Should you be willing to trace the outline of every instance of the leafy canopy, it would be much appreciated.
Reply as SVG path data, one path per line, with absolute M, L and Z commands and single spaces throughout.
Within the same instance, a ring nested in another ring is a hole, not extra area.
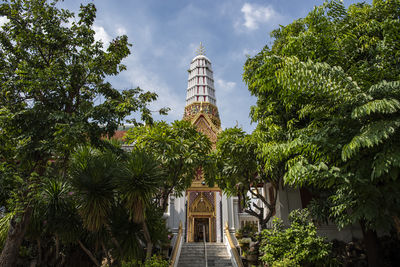
M 174 122 L 170 125 L 165 122 L 158 122 L 153 124 L 134 128 L 129 131 L 126 136 L 126 142 L 133 144 L 136 147 L 142 149 L 151 154 L 156 158 L 165 174 L 164 180 L 157 198 L 161 200 L 162 209 L 165 210 L 167 204 L 168 196 L 173 192 L 180 196 L 184 190 L 190 186 L 198 170 L 206 161 L 207 155 L 211 148 L 211 143 L 208 137 L 197 131 L 195 127 L 188 121 L 183 120 Z
M 272 34 L 275 40 L 271 48 L 265 47 L 258 55 L 248 59 L 245 65 L 244 79 L 251 93 L 257 97 L 257 105 L 251 108 L 252 120 L 259 122 L 258 129 L 260 133 L 272 141 L 264 144 L 263 154 L 267 159 L 275 150 L 284 160 L 284 174 L 286 183 L 299 186 L 313 186 L 326 191 L 331 205 L 328 216 L 341 227 L 357 222 L 363 222 L 370 228 L 375 229 L 392 227 L 388 216 L 398 216 L 400 204 L 396 196 L 400 193 L 399 170 L 399 83 L 400 71 L 396 57 L 399 53 L 398 39 L 400 2 L 396 0 L 377 0 L 371 5 L 364 3 L 351 5 L 347 10 L 340 1 L 331 1 L 315 8 L 304 18 L 275 30 Z M 271 167 L 278 167 L 280 162 L 270 160 Z M 268 147 L 271 142 L 278 146 Z

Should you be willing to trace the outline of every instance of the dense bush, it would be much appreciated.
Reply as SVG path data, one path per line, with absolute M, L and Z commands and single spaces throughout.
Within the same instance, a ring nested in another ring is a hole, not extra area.
M 261 261 L 271 266 L 329 266 L 332 262 L 330 255 L 332 243 L 327 243 L 325 239 L 317 235 L 316 228 L 315 226 L 309 218 L 309 211 L 305 209 L 302 210 L 295 210 L 290 213 L 289 218 L 291 224 L 289 228 L 284 229 L 282 220 L 278 218 L 273 219 L 273 228 L 264 230 L 261 233 L 261 240 L 260 251 L 262 255 Z
M 169 266 L 169 262 L 166 260 L 162 259 L 162 257 L 155 255 L 153 255 L 152 258 L 151 258 L 147 260 L 143 263 L 139 261 L 135 260 L 134 260 L 130 262 L 124 262 L 122 263 L 122 267 L 167 267 Z

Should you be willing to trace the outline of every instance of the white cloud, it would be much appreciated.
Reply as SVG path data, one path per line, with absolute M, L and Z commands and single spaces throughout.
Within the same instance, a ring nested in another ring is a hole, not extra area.
M 94 25 L 93 28 L 94 32 L 95 30 L 95 35 L 94 37 L 96 41 L 102 41 L 105 46 L 109 46 L 108 45 L 111 40 L 111 38 L 110 36 L 102 26 Z
M 124 76 L 128 82 L 134 86 L 138 86 L 145 91 L 148 91 L 157 93 L 158 97 L 156 101 L 150 104 L 150 109 L 156 111 L 164 107 L 167 107 L 171 109 L 168 113 L 168 118 L 173 119 L 171 120 L 181 119 L 183 115 L 185 102 L 184 95 L 178 95 L 176 91 L 174 91 L 161 79 L 159 75 L 150 70 L 143 65 L 138 57 L 131 57 L 128 61 L 129 66 L 128 70 L 124 72 Z M 155 115 L 155 119 L 167 120 L 167 117 L 164 116 L 160 117 Z
M 216 90 L 223 92 L 231 92 L 235 88 L 236 84 L 235 82 L 227 81 L 226 81 L 222 79 L 216 79 L 216 84 L 217 86 Z
M 122 35 L 126 35 L 127 34 L 127 30 L 123 27 L 117 27 L 116 32 L 118 36 Z
M 2 26 L 10 20 L 8 18 L 4 16 L 0 16 L 0 28 Z
M 271 7 L 273 6 L 262 6 L 254 4 L 246 3 L 242 6 L 241 12 L 243 13 L 244 17 L 244 21 L 243 26 L 250 30 L 254 30 L 258 29 L 259 25 L 265 23 L 269 22 L 281 16 Z

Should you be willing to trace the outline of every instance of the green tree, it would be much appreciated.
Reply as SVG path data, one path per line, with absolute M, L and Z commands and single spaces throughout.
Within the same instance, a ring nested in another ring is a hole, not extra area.
M 399 212 L 399 154 L 397 150 L 399 143 L 399 83 L 400 71 L 396 57 L 399 53 L 398 39 L 399 33 L 399 12 L 400 2 L 396 0 L 389 1 L 374 1 L 372 5 L 364 4 L 352 5 L 346 10 L 342 3 L 335 1 L 328 2 L 309 13 L 306 18 L 298 20 L 273 32 L 274 43 L 271 48 L 266 47 L 257 55 L 246 62 L 244 78 L 251 92 L 258 97 L 257 106 L 252 108 L 253 119 L 260 122 L 263 131 L 267 133 L 275 131 L 277 118 L 286 118 L 284 122 L 289 130 L 286 136 L 286 146 L 282 147 L 290 157 L 286 162 L 285 182 L 295 185 L 311 185 L 326 191 L 330 194 L 328 198 L 332 205 L 329 210 L 329 217 L 341 227 L 358 222 L 362 227 L 368 252 L 369 265 L 375 266 L 379 265 L 376 229 L 388 229 L 393 226 L 393 221 L 387 218 L 398 218 Z
M 113 208 L 115 208 L 116 191 L 114 182 L 120 174 L 119 158 L 109 150 L 104 152 L 88 147 L 83 147 L 74 153 L 71 162 L 71 166 L 69 172 L 72 187 L 76 195 L 78 205 L 77 210 L 82 219 L 84 227 L 88 230 L 96 233 L 104 229 L 107 233 L 117 249 L 119 254 L 122 255 L 121 247 L 118 241 L 115 237 L 112 230 L 111 223 L 112 219 L 110 215 Z
M 122 168 L 123 172 L 116 182 L 118 191 L 121 196 L 122 202 L 126 208 L 132 221 L 136 223 L 141 224 L 146 242 L 147 242 L 146 253 L 146 259 L 151 259 L 153 242 L 146 219 L 146 211 L 151 206 L 152 201 L 166 176 L 157 161 L 152 156 L 152 154 L 137 149 L 129 153 L 128 157 L 124 162 Z M 161 217 L 163 214 L 157 214 Z
M 136 243 L 147 242 L 146 255 L 147 260 L 151 258 L 153 244 L 167 235 L 165 230 L 165 221 L 160 221 L 162 214 L 153 210 L 153 200 L 165 175 L 158 163 L 152 156 L 146 152 L 136 149 L 130 152 L 122 153 L 118 156 L 110 150 L 101 151 L 87 147 L 83 147 L 73 154 L 71 162 L 70 175 L 78 212 L 82 218 L 84 227 L 90 231 L 101 236 L 102 231 L 108 234 L 101 239 L 102 247 L 107 248 L 107 240 L 112 240 L 112 248 L 117 249 L 117 253 L 113 253 L 113 258 L 129 260 L 133 257 L 120 243 L 127 238 L 119 233 L 118 228 L 125 228 L 128 220 L 142 229 L 144 241 L 140 236 Z M 156 216 L 148 216 L 148 209 Z M 104 249 L 106 257 L 110 249 Z M 153 232 L 153 228 L 158 228 L 158 233 Z M 161 223 L 163 227 L 159 228 Z
M 211 148 L 211 142 L 206 136 L 198 132 L 194 126 L 188 121 L 174 121 L 170 126 L 164 122 L 159 122 L 154 124 L 135 128 L 129 131 L 126 136 L 126 141 L 131 144 L 152 154 L 158 160 L 160 165 L 166 176 L 156 197 L 159 201 L 162 212 L 167 208 L 169 195 L 173 193 L 180 195 L 184 190 L 190 186 L 200 166 L 202 166 L 206 163 L 207 155 Z
M 92 28 L 96 11 L 94 4 L 82 5 L 76 20 L 74 14 L 66 10 L 57 8 L 57 1 L 35 0 L 11 0 L 0 3 L 0 16 L 6 16 L 8 21 L 0 30 L 0 80 L 1 84 L 0 99 L 0 138 L 2 145 L 0 152 L 0 171 L 1 185 L 6 180 L 15 179 L 13 199 L 15 215 L 11 221 L 7 238 L 0 259 L 0 266 L 14 266 L 19 248 L 31 219 L 35 193 L 47 168 L 50 159 L 63 162 L 66 167 L 69 156 L 74 147 L 88 141 L 96 146 L 103 145 L 101 137 L 106 135 L 111 136 L 125 117 L 133 112 L 140 111 L 144 120 L 151 121 L 150 112 L 145 105 L 156 99 L 156 94 L 145 92 L 138 88 L 120 91 L 113 88 L 106 78 L 111 75 L 116 75 L 126 67 L 120 62 L 130 54 L 127 36 L 116 37 L 104 52 L 102 43 L 94 40 L 94 32 Z M 103 99 L 102 103 L 95 103 L 95 99 Z
M 240 128 L 228 128 L 219 134 L 215 152 L 212 158 L 215 162 L 213 171 L 206 169 L 209 177 L 215 177 L 215 181 L 222 190 L 231 195 L 238 195 L 240 204 L 243 211 L 257 218 L 262 229 L 265 229 L 268 222 L 275 212 L 277 195 L 280 183 L 282 180 L 283 176 L 267 176 L 265 169 L 265 162 L 259 157 L 256 134 L 251 135 L 247 134 Z M 259 187 L 263 186 L 265 183 L 269 183 L 272 189 L 272 196 L 268 199 L 267 195 L 259 192 Z M 257 205 L 257 203 L 251 201 L 250 196 L 255 197 L 261 201 L 263 205 Z M 266 208 L 268 214 L 263 214 Z
M 263 230 L 260 235 L 260 250 L 262 254 L 261 261 L 262 261 L 270 266 L 329 266 L 334 261 L 330 258 L 331 244 L 326 242 L 325 238 L 318 236 L 316 229 L 316 227 L 310 219 L 310 214 L 307 209 L 302 210 L 294 210 L 289 214 L 290 228 L 284 229 L 282 220 L 276 218 L 274 219 L 272 229 Z

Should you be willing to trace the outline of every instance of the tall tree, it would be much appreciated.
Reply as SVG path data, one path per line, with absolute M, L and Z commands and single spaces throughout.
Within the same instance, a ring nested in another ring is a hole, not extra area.
M 0 80 L 1 84 L 0 99 L 0 139 L 3 145 L 0 151 L 1 172 L 0 179 L 7 179 L 11 174 L 18 179 L 13 192 L 16 214 L 10 224 L 10 229 L 0 259 L 0 266 L 14 266 L 20 245 L 31 218 L 33 201 L 36 189 L 48 165 L 50 159 L 64 162 L 66 167 L 71 150 L 78 145 L 88 141 L 95 145 L 102 145 L 101 136 L 112 135 L 121 121 L 132 112 L 140 111 L 143 119 L 150 120 L 150 112 L 145 105 L 157 97 L 152 93 L 145 93 L 139 88 L 122 91 L 115 90 L 106 79 L 107 76 L 116 75 L 126 67 L 120 62 L 130 54 L 127 36 L 116 37 L 104 52 L 102 43 L 94 40 L 94 32 L 92 28 L 96 12 L 94 4 L 82 5 L 76 20 L 74 14 L 66 10 L 57 8 L 57 0 L 11 0 L 0 3 L 0 16 L 4 16 L 9 20 L 0 30 Z M 96 99 L 103 99 L 102 103 L 95 102 Z
M 286 164 L 285 182 L 297 185 L 312 185 L 330 192 L 330 218 L 341 227 L 357 222 L 361 223 L 367 247 L 370 266 L 377 266 L 379 262 L 376 230 L 391 228 L 399 214 L 398 195 L 400 191 L 398 153 L 397 149 L 399 137 L 398 124 L 400 103 L 398 94 L 400 70 L 396 56 L 399 52 L 398 38 L 400 1 L 389 0 L 387 1 L 375 1 L 370 5 L 364 3 L 350 6 L 347 10 L 339 1 L 328 2 L 309 13 L 306 18 L 298 20 L 273 32 L 274 43 L 271 48 L 266 47 L 257 55 L 246 62 L 244 78 L 251 92 L 258 97 L 257 106 L 252 109 L 253 118 L 263 125 L 267 125 L 266 132 L 274 131 L 275 126 L 269 124 L 276 119 L 277 111 L 288 119 L 286 124 L 288 129 L 292 129 L 291 134 L 287 136 L 287 151 L 293 156 Z
M 277 198 L 279 186 L 282 180 L 283 176 L 275 176 L 271 173 L 267 176 L 265 169 L 265 163 L 260 156 L 256 137 L 256 133 L 252 135 L 246 134 L 241 128 L 228 128 L 219 134 L 215 152 L 212 156 L 214 160 L 214 170 L 210 170 L 209 168 L 205 168 L 208 179 L 215 178 L 215 182 L 228 194 L 238 196 L 241 208 L 245 212 L 257 218 L 262 229 L 265 229 L 268 222 L 275 212 Z M 268 194 L 263 194 L 259 189 L 264 187 L 268 183 L 272 189 Z M 261 201 L 261 205 L 251 200 L 254 197 Z
M 156 194 L 166 175 L 165 174 L 156 160 L 153 155 L 147 152 L 136 149 L 129 153 L 122 167 L 122 174 L 118 178 L 116 182 L 117 188 L 121 197 L 123 205 L 125 206 L 128 211 L 129 216 L 132 221 L 141 225 L 147 245 L 146 248 L 146 259 L 151 259 L 153 244 L 152 239 L 146 219 L 147 210 L 151 207 L 152 201 Z
M 211 142 L 206 136 L 196 130 L 196 128 L 188 121 L 174 121 L 170 126 L 164 122 L 159 122 L 149 126 L 138 127 L 130 130 L 126 136 L 126 141 L 141 149 L 153 154 L 155 158 L 159 161 L 161 167 L 166 175 L 157 197 L 160 203 L 160 207 L 164 212 L 168 204 L 168 199 L 171 193 L 181 195 L 184 190 L 190 186 L 197 172 L 198 168 L 206 162 L 207 155 L 211 148 Z

